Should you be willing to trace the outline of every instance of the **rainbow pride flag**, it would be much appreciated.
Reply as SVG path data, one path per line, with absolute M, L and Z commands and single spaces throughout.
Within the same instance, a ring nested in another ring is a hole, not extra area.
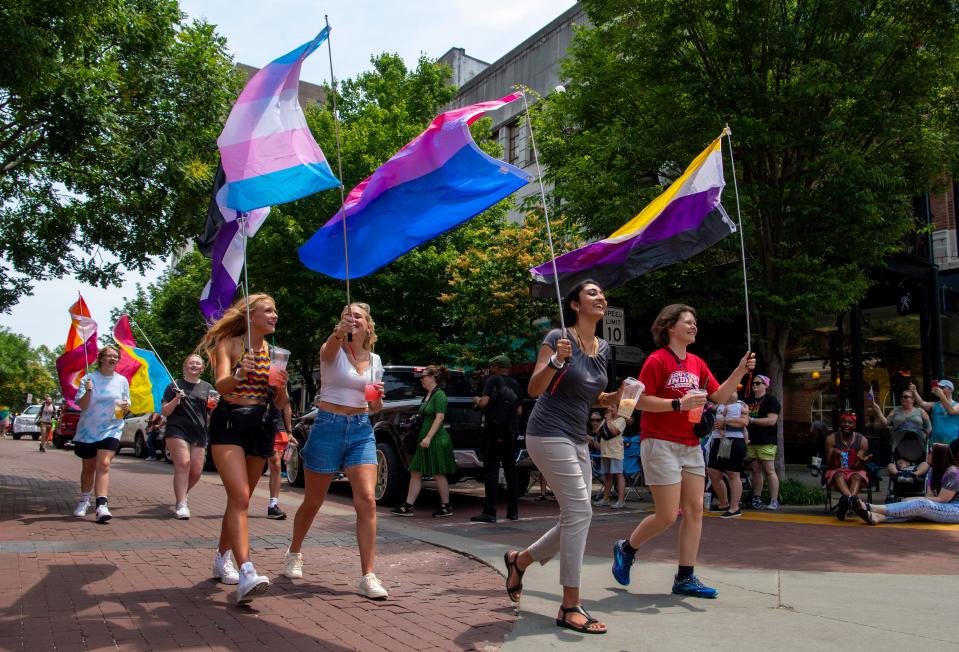
M 620 285 L 647 272 L 685 260 L 713 245 L 726 236 L 736 232 L 736 226 L 720 203 L 724 182 L 721 145 L 725 131 L 696 157 L 681 176 L 636 216 L 609 237 L 557 257 L 555 261 L 561 289 L 563 294 L 582 280 L 591 278 L 607 289 Z M 547 298 L 556 295 L 552 262 L 548 261 L 530 270 L 533 277 L 531 293 L 534 297 Z
M 314 39 L 275 60 L 260 70 L 249 80 L 232 109 L 217 142 L 227 182 L 226 206 L 237 211 L 247 212 L 258 208 L 290 202 L 320 191 L 340 186 L 340 182 L 333 174 L 322 151 L 311 134 L 297 98 L 301 63 L 329 37 L 329 27 L 325 27 Z
M 125 368 L 118 367 L 117 371 L 126 377 L 130 385 L 130 411 L 135 414 L 160 412 L 162 405 L 162 397 L 166 388 L 173 380 L 153 352 L 136 347 L 127 315 L 122 315 L 115 325 L 113 331 L 113 338 L 128 356 L 140 364 L 131 375 L 127 375 L 129 367 Z
M 486 155 L 472 139 L 468 127 L 488 111 L 497 109 L 521 97 L 519 92 L 497 100 L 480 103 L 449 111 L 437 116 L 425 130 L 351 191 L 340 211 L 313 235 L 299 250 L 300 260 L 311 269 L 341 280 L 346 277 L 342 222 L 344 212 L 347 220 L 347 239 L 349 247 L 350 277 L 359 277 L 373 272 L 405 253 L 473 217 L 528 183 L 531 177 L 523 170 Z

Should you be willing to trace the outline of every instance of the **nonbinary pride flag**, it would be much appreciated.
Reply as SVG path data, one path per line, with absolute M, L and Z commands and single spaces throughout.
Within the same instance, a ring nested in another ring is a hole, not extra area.
M 555 258 L 562 294 L 584 279 L 591 278 L 607 289 L 621 285 L 642 274 L 687 259 L 713 245 L 726 236 L 736 232 L 736 227 L 720 203 L 724 182 L 721 145 L 724 132 L 696 157 L 680 177 L 634 218 L 606 239 L 595 242 Z M 555 289 L 552 262 L 548 261 L 530 270 L 533 277 L 532 297 L 547 298 L 555 296 Z
M 421 244 L 455 227 L 486 209 L 528 183 L 531 177 L 522 170 L 485 154 L 474 142 L 469 131 L 469 125 L 489 111 L 499 108 L 522 96 L 518 92 L 500 99 L 476 104 L 446 112 L 435 118 L 429 127 L 351 191 L 344 204 L 344 208 L 315 233 L 299 250 L 300 259 L 308 268 L 339 279 L 345 278 L 342 218 L 346 215 L 351 277 L 359 277 L 373 272 Z
M 217 141 L 227 182 L 226 206 L 242 212 L 296 200 L 317 192 L 339 186 L 340 182 L 333 174 L 323 153 L 310 132 L 298 100 L 299 79 L 302 62 L 328 38 L 329 28 L 325 27 L 314 39 L 270 63 L 251 78 L 237 100 Z
M 160 412 L 162 407 L 162 397 L 166 388 L 173 380 L 152 351 L 136 347 L 127 315 L 122 315 L 113 328 L 113 338 L 123 350 L 125 354 L 141 364 L 132 376 L 126 376 L 130 386 L 130 411 L 135 414 Z

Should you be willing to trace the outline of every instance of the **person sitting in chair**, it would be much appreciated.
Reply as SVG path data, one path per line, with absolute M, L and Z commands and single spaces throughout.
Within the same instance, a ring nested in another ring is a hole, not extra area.
M 841 495 L 836 510 L 836 515 L 839 520 L 844 520 L 851 506 L 851 500 L 869 480 L 865 467 L 867 461 L 873 456 L 869 454 L 869 442 L 862 434 L 854 431 L 856 424 L 856 417 L 855 413 L 846 412 L 839 417 L 839 431 L 829 434 L 825 440 L 825 455 L 827 467 L 825 474 L 826 485 L 839 491 Z

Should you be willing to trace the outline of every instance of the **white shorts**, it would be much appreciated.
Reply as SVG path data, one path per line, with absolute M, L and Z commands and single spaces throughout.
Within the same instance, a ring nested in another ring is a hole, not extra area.
M 651 438 L 643 438 L 641 442 L 641 461 L 646 484 L 652 486 L 677 484 L 681 482 L 683 472 L 705 477 L 705 465 L 701 447 L 699 445 L 691 446 L 675 442 Z

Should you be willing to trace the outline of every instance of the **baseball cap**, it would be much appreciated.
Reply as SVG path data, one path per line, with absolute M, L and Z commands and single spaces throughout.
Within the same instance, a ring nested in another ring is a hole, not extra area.
M 947 379 L 943 379 L 938 382 L 939 387 L 947 387 L 950 391 L 954 391 L 955 388 L 953 383 Z
M 511 361 L 508 356 L 500 354 L 494 357 L 489 360 L 488 364 L 490 367 L 503 368 L 509 368 L 511 365 Z

